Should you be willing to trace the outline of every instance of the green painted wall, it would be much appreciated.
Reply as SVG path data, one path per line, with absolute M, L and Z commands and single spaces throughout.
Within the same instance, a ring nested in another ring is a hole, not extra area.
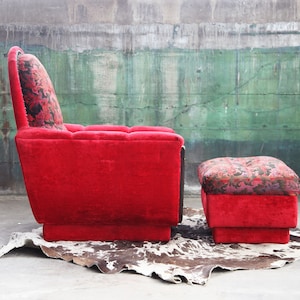
M 87 124 L 100 123 L 122 124 L 130 126 L 139 124 L 170 126 L 185 138 L 187 154 L 186 165 L 186 185 L 197 185 L 196 168 L 201 161 L 218 156 L 271 155 L 281 158 L 300 174 L 300 159 L 299 155 L 300 137 L 300 108 L 299 101 L 300 87 L 299 80 L 300 64 L 299 47 L 243 49 L 205 49 L 193 50 L 168 48 L 156 50 L 121 51 L 96 49 L 82 52 L 52 50 L 46 47 L 25 45 L 23 49 L 37 55 L 46 67 L 55 86 L 64 116 L 64 122 Z M 0 189 L 17 191 L 22 190 L 22 178 L 14 145 L 15 124 L 8 89 L 6 58 L 1 54 L 0 61 L 0 78 L 1 86 L 0 103 L 1 107 L 0 118 Z M 0 53 L 6 53 L 10 46 L 0 43 Z
M 299 140 L 300 114 L 299 102 L 300 85 L 297 81 L 300 71 L 299 48 L 225 50 L 181 51 L 168 50 L 154 51 L 140 51 L 133 53 L 112 52 L 97 50 L 82 53 L 66 52 L 57 52 L 44 48 L 32 49 L 27 50 L 38 55 L 46 67 L 54 83 L 62 108 L 66 122 L 77 121 L 84 124 L 97 123 L 106 123 L 125 124 L 129 126 L 139 124 L 171 126 L 183 135 L 188 143 L 205 139 L 264 142 L 287 139 Z

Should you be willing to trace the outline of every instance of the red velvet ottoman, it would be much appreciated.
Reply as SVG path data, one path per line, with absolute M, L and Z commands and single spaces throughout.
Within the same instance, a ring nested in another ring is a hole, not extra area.
M 296 173 L 280 160 L 273 157 L 265 156 L 255 156 L 238 158 L 228 157 L 215 158 L 201 163 L 198 168 L 198 177 L 202 187 L 201 194 L 202 202 L 208 225 L 212 230 L 213 238 L 216 243 L 288 243 L 289 239 L 289 229 L 297 226 L 298 206 L 298 201 L 297 196 L 300 190 L 299 179 Z

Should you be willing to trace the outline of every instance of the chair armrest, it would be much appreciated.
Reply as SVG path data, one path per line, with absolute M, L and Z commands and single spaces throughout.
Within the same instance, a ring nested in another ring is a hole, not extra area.
M 129 132 L 115 131 L 77 131 L 73 133 L 66 130 L 54 130 L 42 128 L 30 128 L 17 131 L 16 142 L 25 181 L 31 205 L 39 211 L 35 216 L 38 222 L 56 223 L 63 219 L 67 222 L 72 223 L 79 222 L 84 215 L 89 216 L 89 222 L 108 224 L 112 222 L 118 224 L 127 224 L 129 220 L 133 220 L 134 224 L 154 224 L 176 225 L 180 219 L 182 202 L 181 197 L 183 178 L 182 154 L 183 138 L 179 135 L 169 132 L 141 131 Z M 62 205 L 72 209 L 72 214 L 66 214 L 66 210 L 60 209 Z M 55 214 L 49 213 L 55 210 Z
M 101 126 L 89 126 L 89 129 L 104 129 L 102 130 L 87 130 L 86 127 L 79 125 L 71 125 L 69 124 L 65 127 L 69 130 L 57 130 L 44 128 L 32 127 L 28 127 L 18 130 L 16 135 L 16 139 L 46 140 L 50 139 L 65 140 L 128 140 L 126 141 L 134 140 L 139 141 L 137 140 L 146 141 L 144 140 L 161 141 L 165 140 L 174 141 L 178 141 L 182 146 L 184 143 L 183 137 L 171 131 L 150 131 L 150 128 L 144 131 L 135 131 L 133 130 L 128 132 L 121 130 L 124 129 L 121 125 L 120 130 L 115 130 L 120 126 L 116 126 L 116 128 L 111 130 L 105 130 L 108 128 L 107 125 Z

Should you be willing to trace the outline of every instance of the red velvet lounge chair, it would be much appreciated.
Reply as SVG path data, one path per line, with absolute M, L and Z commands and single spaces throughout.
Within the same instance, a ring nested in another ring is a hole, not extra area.
M 28 196 L 33 213 L 38 223 L 43 224 L 43 235 L 47 241 L 62 240 L 100 240 L 165 241 L 170 239 L 171 226 L 177 225 L 181 218 L 183 183 L 183 138 L 171 129 L 164 127 L 139 126 L 131 127 L 112 125 L 96 125 L 86 126 L 64 123 L 58 101 L 50 79 L 44 67 L 36 57 L 30 54 L 26 54 L 18 47 L 12 47 L 8 54 L 8 65 L 10 85 L 17 130 L 15 139 Z

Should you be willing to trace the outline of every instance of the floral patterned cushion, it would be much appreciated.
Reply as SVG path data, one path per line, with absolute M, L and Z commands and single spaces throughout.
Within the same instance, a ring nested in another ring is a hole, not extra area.
M 217 158 L 206 161 L 200 164 L 198 168 L 198 177 L 204 191 L 208 194 L 275 194 L 280 195 L 299 194 L 300 190 L 299 178 L 296 173 L 280 160 L 269 156 L 254 156 L 252 157 L 239 157 L 241 158 L 225 157 Z
M 23 54 L 18 57 L 18 64 L 19 74 L 27 115 L 29 126 L 34 127 L 56 128 L 57 129 L 64 130 L 63 119 L 60 107 L 51 81 L 46 70 L 39 60 L 34 55 L 28 54 Z

